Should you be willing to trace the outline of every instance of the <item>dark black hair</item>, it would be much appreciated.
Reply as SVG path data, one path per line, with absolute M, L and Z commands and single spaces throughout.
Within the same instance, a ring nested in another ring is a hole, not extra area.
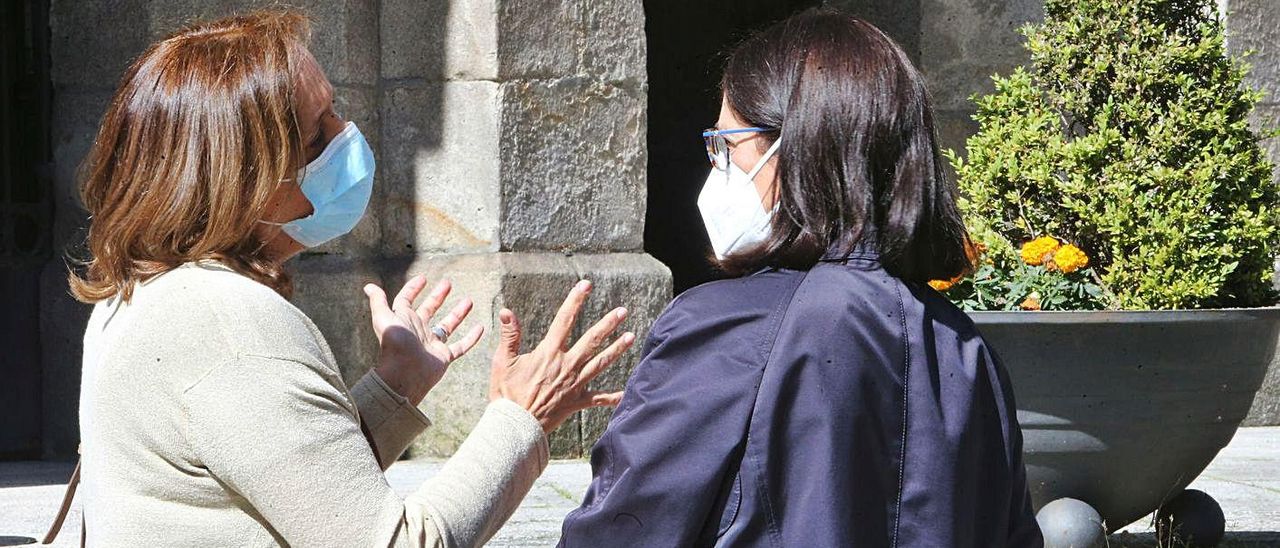
M 781 137 L 777 158 L 779 208 L 773 218 L 770 237 L 756 247 L 725 257 L 718 266 L 730 274 L 743 274 L 765 267 L 809 269 L 825 257 L 844 258 L 861 244 L 876 250 L 886 271 L 903 279 L 917 281 L 954 278 L 972 267 L 967 255 L 968 235 L 958 209 L 956 184 L 948 175 L 937 143 L 931 101 L 922 76 L 899 45 L 870 23 L 833 10 L 817 8 L 801 12 L 745 40 L 729 55 L 721 85 L 727 105 L 745 123 L 770 130 L 753 141 L 763 150 Z

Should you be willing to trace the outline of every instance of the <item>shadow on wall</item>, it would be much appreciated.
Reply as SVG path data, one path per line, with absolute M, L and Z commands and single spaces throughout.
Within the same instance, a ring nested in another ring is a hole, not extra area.
M 379 166 L 379 203 L 375 205 L 376 219 L 365 219 L 379 224 L 378 241 L 373 242 L 373 255 L 383 259 L 402 259 L 392 262 L 403 266 L 383 272 L 385 281 L 404 276 L 403 267 L 418 253 L 415 249 L 421 240 L 415 209 L 419 201 L 422 174 L 417 169 L 418 159 L 436 152 L 444 146 L 447 114 L 445 108 L 450 83 L 457 75 L 448 74 L 450 64 L 463 69 L 454 72 L 467 73 L 471 43 L 450 43 L 450 32 L 463 37 L 473 29 L 452 28 L 467 21 L 466 15 L 452 12 L 466 10 L 465 6 L 453 10 L 454 0 L 381 1 L 380 26 L 381 69 L 378 82 L 379 93 L 377 111 L 381 146 L 376 148 Z
M 313 20 L 312 50 L 335 86 L 338 112 L 361 127 L 376 155 L 378 171 L 368 212 L 351 233 L 315 249 L 306 250 L 289 265 L 297 283 L 292 301 L 309 316 L 325 336 L 334 353 L 345 383 L 352 384 L 377 362 L 378 342 L 371 328 L 366 298 L 359 289 L 369 282 L 396 288 L 420 238 L 414 210 L 419 183 L 413 159 L 424 151 L 436 150 L 444 139 L 443 119 L 449 48 L 447 41 L 455 3 L 448 0 L 391 0 L 380 2 L 335 3 L 313 0 L 300 6 Z

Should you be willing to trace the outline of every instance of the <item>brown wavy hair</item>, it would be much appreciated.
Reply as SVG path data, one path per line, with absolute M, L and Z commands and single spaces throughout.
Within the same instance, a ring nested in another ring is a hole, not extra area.
M 72 294 L 80 301 L 92 304 L 118 295 L 128 302 L 136 285 L 188 262 L 214 259 L 288 297 L 292 283 L 278 263 L 265 256 L 262 242 L 253 235 L 257 221 L 263 218 L 270 198 L 306 162 L 293 99 L 299 64 L 311 35 L 308 17 L 296 11 L 271 10 L 194 24 L 150 46 L 128 69 L 105 114 L 99 131 L 80 172 L 82 200 L 91 218 L 86 245 L 91 257 L 68 275 Z

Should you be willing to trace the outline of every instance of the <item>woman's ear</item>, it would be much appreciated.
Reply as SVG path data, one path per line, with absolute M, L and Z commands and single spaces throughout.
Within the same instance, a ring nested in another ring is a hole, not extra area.
M 263 251 L 274 260 L 282 262 L 301 252 L 305 248 L 286 233 L 279 225 L 311 215 L 315 209 L 302 191 L 298 182 L 287 181 L 280 184 L 269 200 L 261 220 L 254 229 L 254 235 L 262 244 Z
M 314 212 L 314 208 L 301 189 L 300 181 L 287 181 L 280 184 L 269 200 L 262 220 L 281 224 L 309 216 Z

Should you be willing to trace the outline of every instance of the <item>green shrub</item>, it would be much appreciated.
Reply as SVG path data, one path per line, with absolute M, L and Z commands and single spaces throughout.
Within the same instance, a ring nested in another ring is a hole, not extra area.
M 1007 77 L 994 77 L 996 92 L 977 99 L 979 132 L 967 141 L 967 160 L 948 152 L 959 179 L 964 210 L 976 239 L 987 246 L 988 282 L 1006 288 L 1016 276 L 1018 246 L 1039 236 L 1053 236 L 1081 247 L 1090 257 L 1093 275 L 1103 291 L 1064 300 L 1069 308 L 1166 309 L 1265 306 L 1275 302 L 1272 280 L 1274 250 L 1280 237 L 1277 227 L 1278 195 L 1272 180 L 1272 167 L 1258 143 L 1263 137 L 1249 128 L 1246 118 L 1262 95 L 1242 84 L 1248 67 L 1227 55 L 1215 0 L 1046 0 L 1046 21 L 1023 29 L 1032 63 Z M 957 285 L 953 298 L 973 308 L 974 282 Z M 1001 307 L 1023 298 L 1009 295 Z

